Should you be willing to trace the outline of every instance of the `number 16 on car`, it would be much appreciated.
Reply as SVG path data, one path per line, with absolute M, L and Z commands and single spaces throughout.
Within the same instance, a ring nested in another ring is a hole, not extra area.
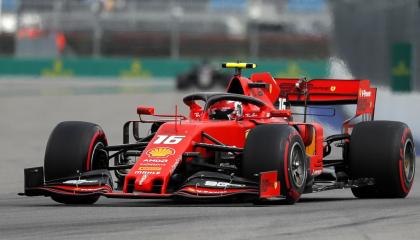
M 155 144 L 161 144 L 174 145 L 179 143 L 186 137 L 184 136 L 180 136 L 174 135 L 170 136 L 166 135 L 157 135 L 157 139 L 152 143 Z

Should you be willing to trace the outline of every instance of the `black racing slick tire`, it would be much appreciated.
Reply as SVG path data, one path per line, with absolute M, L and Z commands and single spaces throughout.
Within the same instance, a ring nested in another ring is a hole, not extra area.
M 415 153 L 413 137 L 411 132 L 407 125 L 401 122 L 387 121 L 372 121 L 368 122 L 363 122 L 356 125 L 353 130 L 350 138 L 349 153 L 349 169 L 350 177 L 354 180 L 366 178 L 374 178 L 374 185 L 355 187 L 351 189 L 354 195 L 359 198 L 403 198 L 407 196 L 410 190 L 414 180 L 415 170 Z
M 307 172 L 308 164 L 306 156 L 304 144 L 301 137 L 295 129 L 287 125 L 269 124 L 265 125 L 260 125 L 251 130 L 247 138 L 244 149 L 241 167 L 242 175 L 244 177 L 258 182 L 258 174 L 262 172 L 278 170 L 278 181 L 280 181 L 280 187 L 281 195 L 287 198 L 283 203 L 292 204 L 298 201 L 305 188 L 307 177 Z
M 106 137 L 100 126 L 92 123 L 77 121 L 68 121 L 60 123 L 55 127 L 50 136 L 47 144 L 44 162 L 44 173 L 46 182 L 53 182 L 60 179 L 64 179 L 75 176 L 88 171 L 100 169 L 107 169 L 109 164 L 107 152 L 103 148 L 108 145 Z M 100 196 L 53 196 L 52 199 L 58 202 L 68 204 L 91 204 L 97 201 Z
M 178 90 L 184 90 L 189 88 L 191 84 L 189 75 L 179 75 L 176 80 L 176 86 Z

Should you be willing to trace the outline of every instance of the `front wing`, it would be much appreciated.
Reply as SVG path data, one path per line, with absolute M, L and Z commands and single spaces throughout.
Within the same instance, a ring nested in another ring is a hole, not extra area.
M 214 172 L 200 172 L 193 175 L 177 190 L 171 193 L 149 193 L 139 192 L 127 193 L 120 191 L 114 191 L 110 173 L 106 170 L 98 170 L 92 171 L 68 178 L 57 180 L 53 182 L 44 182 L 43 171 L 42 167 L 25 169 L 25 191 L 19 195 L 34 196 L 51 196 L 55 195 L 68 196 L 103 196 L 109 198 L 144 199 L 192 198 L 193 199 L 208 199 L 236 197 L 251 197 L 257 199 L 284 199 L 280 194 L 280 185 L 277 179 L 277 171 L 266 172 L 260 173 L 260 181 L 258 183 L 241 178 Z

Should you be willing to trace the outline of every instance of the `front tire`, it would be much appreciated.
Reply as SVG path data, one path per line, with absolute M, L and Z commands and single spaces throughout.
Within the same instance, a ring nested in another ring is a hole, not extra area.
M 354 128 L 350 139 L 349 152 L 349 168 L 351 179 L 369 178 L 373 178 L 375 181 L 374 185 L 368 186 L 364 186 L 352 188 L 353 195 L 359 198 L 403 198 L 407 196 L 410 190 L 414 180 L 415 170 L 415 153 L 413 137 L 410 130 L 407 125 L 401 122 L 387 121 L 371 121 L 357 124 Z
M 48 141 L 44 161 L 45 182 L 53 182 L 61 179 L 70 178 L 92 170 L 103 169 L 108 169 L 108 153 L 103 148 L 108 145 L 106 137 L 100 126 L 92 123 L 76 121 L 60 122 L 54 129 L 51 134 Z M 54 201 L 67 204 L 91 204 L 97 201 L 99 196 L 64 196 L 51 196 Z
M 306 156 L 305 149 L 302 139 L 298 133 L 294 128 L 287 125 L 268 124 L 258 126 L 251 130 L 247 138 L 243 154 L 242 171 L 242 176 L 251 180 L 258 181 L 258 174 L 262 172 L 277 170 L 281 188 L 281 195 L 286 197 L 285 203 L 292 204 L 298 201 L 305 188 L 307 177 L 307 172 L 308 164 Z

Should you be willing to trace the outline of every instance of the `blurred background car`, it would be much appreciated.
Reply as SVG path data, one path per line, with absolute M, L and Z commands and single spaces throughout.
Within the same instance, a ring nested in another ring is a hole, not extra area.
M 220 66 L 214 66 L 205 60 L 200 64 L 195 66 L 189 71 L 185 73 L 178 75 L 176 81 L 176 87 L 180 90 L 187 89 L 191 87 L 197 87 L 198 89 L 205 90 L 211 89 L 217 86 L 226 88 L 228 83 L 232 76 L 232 74 L 225 71 L 221 71 Z

